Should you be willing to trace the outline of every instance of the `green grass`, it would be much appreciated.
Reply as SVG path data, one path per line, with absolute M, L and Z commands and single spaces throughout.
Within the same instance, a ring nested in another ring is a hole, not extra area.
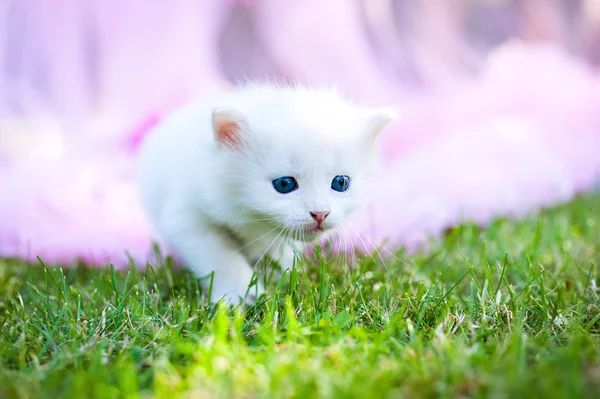
M 0 398 L 251 398 L 332 397 L 345 398 L 522 397 L 597 397 L 600 393 L 600 310 L 597 292 L 600 230 L 600 196 L 586 196 L 571 203 L 521 221 L 498 220 L 484 230 L 469 225 L 457 228 L 425 255 L 397 254 L 399 260 L 382 260 L 377 256 L 360 258 L 355 268 L 317 256 L 284 276 L 282 282 L 270 282 L 270 299 L 245 311 L 207 307 L 197 281 L 187 271 L 175 271 L 169 266 L 119 272 L 104 268 L 26 266 L 18 260 L 0 260 Z

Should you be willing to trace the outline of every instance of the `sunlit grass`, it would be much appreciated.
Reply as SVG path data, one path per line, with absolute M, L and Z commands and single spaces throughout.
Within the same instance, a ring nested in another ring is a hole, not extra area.
M 572 203 L 517 222 L 501 220 L 484 229 L 466 225 L 452 230 L 442 243 L 422 255 L 395 254 L 400 258 L 361 257 L 353 269 L 340 260 L 326 261 L 321 255 L 306 261 L 269 284 L 269 298 L 244 312 L 208 307 L 197 280 L 186 271 L 174 271 L 170 264 L 121 272 L 107 267 L 99 269 L 35 265 L 27 266 L 16 260 L 0 261 L 0 398 L 97 398 L 138 397 L 169 398 L 405 397 L 412 398 L 447 397 L 596 397 L 600 391 L 600 310 L 597 293 L 600 228 L 600 196 L 587 196 Z

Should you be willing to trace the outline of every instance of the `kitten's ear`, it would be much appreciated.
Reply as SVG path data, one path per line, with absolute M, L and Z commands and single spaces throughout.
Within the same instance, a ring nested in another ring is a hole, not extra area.
M 376 140 L 380 133 L 391 123 L 397 121 L 399 117 L 397 109 L 390 107 L 383 107 L 381 108 L 370 109 L 366 111 L 366 128 L 365 132 L 367 136 L 367 140 L 371 143 Z
M 244 142 L 244 130 L 246 123 L 242 116 L 233 111 L 224 109 L 215 109 L 212 114 L 212 124 L 214 136 L 217 143 L 233 151 L 238 151 L 242 150 Z

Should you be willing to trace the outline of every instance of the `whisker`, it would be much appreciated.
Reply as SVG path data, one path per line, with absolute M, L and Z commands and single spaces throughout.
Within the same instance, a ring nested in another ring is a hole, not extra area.
M 280 223 L 280 224 L 261 236 L 239 248 L 232 252 L 233 253 L 234 253 L 238 252 L 256 242 L 270 234 L 277 229 L 283 225 L 283 223 Z
M 278 252 L 282 245 L 285 241 L 285 233 L 281 240 L 279 240 L 279 244 L 277 246 L 272 252 L 275 254 Z M 266 274 L 272 263 L 274 257 L 272 256 L 269 260 L 268 264 L 265 267 L 265 274 Z M 286 230 L 282 230 L 283 233 Z
M 342 227 L 344 231 L 344 235 L 342 236 L 343 240 L 344 248 L 344 253 L 347 254 L 349 250 L 351 251 L 351 255 L 353 263 L 356 259 L 356 255 L 348 231 L 345 226 L 342 226 Z
M 373 246 L 376 253 L 379 258 L 387 271 L 389 271 L 389 268 L 381 254 L 375 245 L 370 240 L 370 242 Z M 368 247 L 366 243 L 363 239 L 360 234 L 356 229 L 350 222 L 347 226 L 351 227 L 356 235 L 365 247 L 365 248 L 369 248 Z M 369 240 L 368 236 L 366 238 Z
M 325 238 L 327 241 L 328 249 L 330 253 L 328 259 L 327 257 L 327 262 L 330 263 L 334 259 L 335 255 L 334 245 L 332 244 L 331 239 L 329 236 L 325 236 Z
M 283 230 L 281 230 L 277 236 L 274 239 L 261 256 L 256 262 L 253 267 L 253 268 L 257 268 L 256 267 L 260 262 L 267 254 L 273 245 L 281 235 L 283 232 Z
M 344 229 L 344 234 L 343 236 L 344 240 L 345 252 L 346 256 L 349 250 L 351 252 L 350 253 L 352 264 L 356 263 L 357 258 L 356 255 L 356 251 L 351 241 L 350 235 L 346 229 Z
M 375 247 L 376 245 L 373 239 L 370 238 L 369 235 L 362 230 L 356 226 L 349 222 L 349 225 L 358 232 L 359 232 Z M 405 261 L 397 257 L 397 256 L 382 245 L 379 246 L 379 247 L 398 261 L 404 264 L 408 265 Z
M 331 239 L 332 243 L 331 245 L 332 247 L 332 255 L 337 261 L 341 263 L 345 263 L 345 260 L 343 252 L 345 251 L 345 245 L 342 245 L 341 237 L 341 232 L 340 230 L 336 230 Z

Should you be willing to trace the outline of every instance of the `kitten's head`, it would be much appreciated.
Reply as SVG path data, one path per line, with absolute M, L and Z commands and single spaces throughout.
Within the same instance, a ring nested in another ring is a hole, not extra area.
M 227 164 L 224 177 L 238 210 L 242 209 L 245 217 L 285 232 L 292 238 L 304 241 L 316 240 L 325 232 L 344 224 L 353 211 L 360 205 L 366 193 L 366 183 L 377 156 L 376 139 L 385 126 L 396 118 L 392 109 L 368 109 L 357 106 L 343 99 L 336 92 L 301 88 L 278 88 L 258 86 L 236 93 L 234 99 L 213 111 L 212 122 L 217 146 Z

